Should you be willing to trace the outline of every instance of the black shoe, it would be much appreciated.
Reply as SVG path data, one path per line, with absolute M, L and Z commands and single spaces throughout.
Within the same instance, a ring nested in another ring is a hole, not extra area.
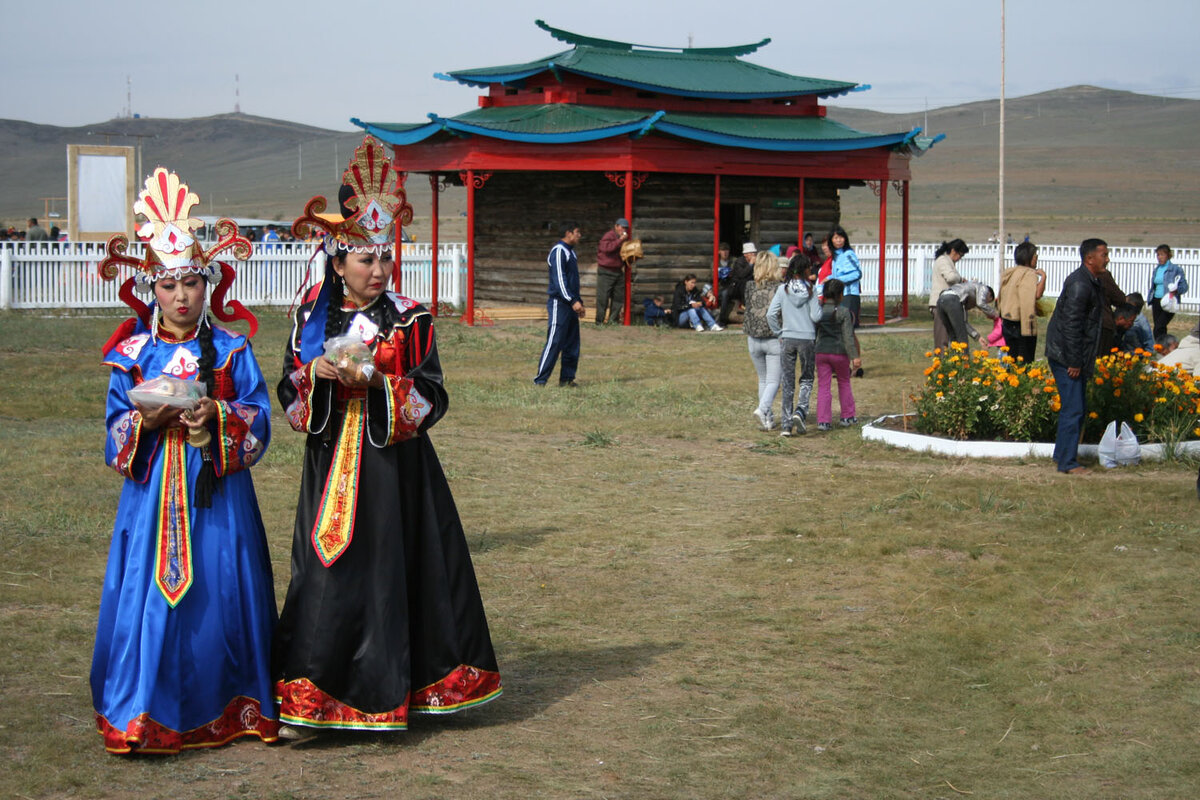
M 566 381 L 560 381 L 559 386 L 566 388 L 578 388 L 578 385 L 574 379 Z
M 858 367 L 854 373 L 854 377 L 858 378 L 862 378 L 864 375 L 864 371 L 862 367 Z

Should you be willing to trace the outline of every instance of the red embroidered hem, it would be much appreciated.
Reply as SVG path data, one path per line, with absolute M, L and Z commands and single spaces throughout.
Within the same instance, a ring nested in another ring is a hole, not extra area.
M 259 701 L 241 695 L 229 703 L 220 717 L 207 724 L 188 731 L 180 732 L 164 726 L 150 718 L 149 712 L 144 713 L 131 720 L 123 733 L 100 714 L 96 714 L 97 730 L 104 737 L 106 751 L 115 754 L 141 753 L 152 754 L 175 754 L 186 749 L 216 747 L 242 736 L 257 736 L 264 742 L 269 743 L 278 740 L 278 720 L 262 716 Z
M 408 713 L 450 713 L 484 703 L 502 694 L 499 673 L 482 670 L 464 665 L 457 668 L 445 678 L 410 695 L 402 706 L 386 712 L 370 713 L 351 707 L 322 691 L 307 679 L 301 678 L 286 682 L 278 681 L 275 688 L 282 722 L 314 727 L 356 730 L 406 730 Z

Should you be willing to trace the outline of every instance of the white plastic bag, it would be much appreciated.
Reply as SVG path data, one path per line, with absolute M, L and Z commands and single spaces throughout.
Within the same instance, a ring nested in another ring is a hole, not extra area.
M 1118 466 L 1116 459 L 1116 445 L 1118 432 L 1116 421 L 1112 421 L 1107 426 L 1098 445 L 1098 456 L 1100 464 L 1106 469 L 1110 469 Z
M 1174 314 L 1179 312 L 1181 304 L 1180 299 L 1178 294 L 1173 292 L 1169 292 L 1164 295 L 1160 301 L 1160 307 L 1164 312 Z
M 1135 434 L 1127 423 L 1122 421 L 1116 443 L 1116 461 L 1119 466 L 1128 466 L 1140 464 L 1140 445 Z
M 1119 428 L 1117 421 L 1113 421 L 1108 424 L 1098 446 L 1098 455 L 1101 466 L 1109 469 L 1121 466 L 1137 465 L 1140 461 L 1140 446 L 1134 433 L 1127 423 L 1121 422 Z

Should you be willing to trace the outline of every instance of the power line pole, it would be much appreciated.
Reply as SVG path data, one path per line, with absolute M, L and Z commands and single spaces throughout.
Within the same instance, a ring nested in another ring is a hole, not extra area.
M 1006 25 L 1005 0 L 1001 0 L 1000 59 L 1000 110 L 999 133 L 999 174 L 998 179 L 999 211 L 999 245 L 994 274 L 994 286 L 998 289 L 1006 249 L 1007 237 L 1005 217 L 1005 90 L 1006 86 L 1005 65 L 1005 31 Z

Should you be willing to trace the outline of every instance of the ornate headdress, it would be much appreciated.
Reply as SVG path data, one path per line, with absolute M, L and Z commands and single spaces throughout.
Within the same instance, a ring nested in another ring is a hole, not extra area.
M 115 280 L 120 266 L 132 267 L 136 273 L 122 284 L 119 295 L 149 327 L 150 307 L 134 296 L 134 292 L 145 295 L 151 294 L 154 281 L 167 277 L 178 279 L 187 274 L 201 275 L 217 287 L 213 293 L 213 312 L 222 321 L 245 319 L 250 323 L 250 337 L 257 331 L 257 319 L 237 301 L 230 301 L 227 309 L 223 297 L 237 275 L 228 263 L 214 260 L 218 254 L 231 249 L 234 259 L 247 260 L 253 252 L 253 244 L 240 234 L 237 224 L 226 218 L 219 219 L 214 228 L 218 241 L 206 251 L 194 233 L 203 222 L 190 216 L 191 209 L 201 201 L 173 172 L 159 166 L 148 179 L 133 206 L 134 212 L 145 220 L 135 232 L 145 245 L 145 256 L 141 259 L 127 255 L 129 240 L 124 234 L 116 234 L 108 240 L 106 257 L 98 264 L 99 276 L 106 280 Z
M 292 231 L 300 239 L 322 236 L 322 245 L 328 256 L 347 251 L 380 253 L 394 246 L 394 224 L 407 225 L 413 220 L 413 208 L 406 201 L 402 176 L 393 167 L 381 142 L 368 135 L 354 152 L 354 156 L 342 177 L 344 194 L 350 194 L 341 203 L 350 213 L 339 222 L 333 222 L 319 215 L 328 207 L 324 196 L 315 196 L 306 204 L 303 214 L 293 223 Z
M 403 186 L 405 176 L 395 170 L 381 142 L 369 134 L 363 140 L 343 174 L 339 200 L 343 210 L 343 219 L 338 223 L 320 216 L 328 204 L 324 196 L 315 196 L 307 203 L 303 213 L 292 225 L 293 234 L 302 239 L 320 236 L 321 242 L 314 257 L 323 251 L 326 256 L 324 277 L 317 292 L 301 338 L 301 357 L 306 363 L 323 352 L 325 325 L 329 310 L 330 288 L 334 275 L 331 259 L 339 253 L 351 252 L 380 254 L 394 248 L 395 225 L 405 226 L 413 220 L 413 207 L 407 202 Z M 309 281 L 306 273 L 301 293 Z

